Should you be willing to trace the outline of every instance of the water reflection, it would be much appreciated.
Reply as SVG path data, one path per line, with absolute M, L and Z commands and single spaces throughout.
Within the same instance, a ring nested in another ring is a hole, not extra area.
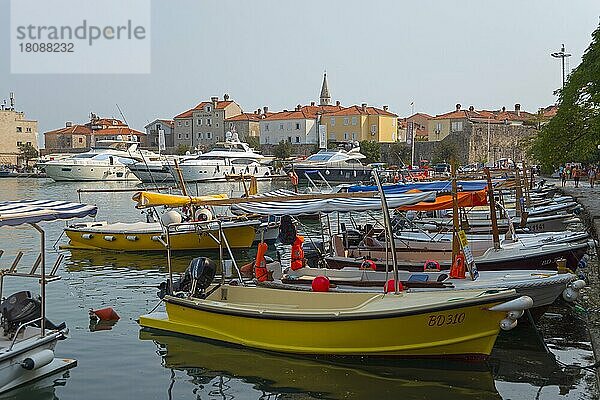
M 59 373 L 49 376 L 37 381 L 11 391 L 0 395 L 0 400 L 58 400 L 59 398 L 56 393 L 56 388 L 66 386 L 69 376 L 69 371 Z
M 372 359 L 349 359 L 339 358 L 323 360 L 309 357 L 289 356 L 190 339 L 174 335 L 162 334 L 141 330 L 140 340 L 153 340 L 162 359 L 162 365 L 171 370 L 171 380 L 165 387 L 170 399 L 190 392 L 202 399 L 206 396 L 217 396 L 230 399 L 251 397 L 264 398 L 271 396 L 279 398 L 294 398 L 301 394 L 303 398 L 392 398 L 412 399 L 433 398 L 472 399 L 496 399 L 501 398 L 495 388 L 493 376 L 487 365 L 478 363 L 407 361 Z M 255 395 L 249 397 L 249 390 Z

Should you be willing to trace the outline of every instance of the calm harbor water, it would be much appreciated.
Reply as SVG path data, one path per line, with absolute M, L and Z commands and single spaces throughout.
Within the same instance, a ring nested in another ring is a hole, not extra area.
M 565 369 L 558 363 L 588 365 L 593 363 L 592 351 L 585 325 L 575 312 L 566 307 L 553 307 L 539 323 L 551 354 L 546 352 L 535 331 L 522 324 L 514 331 L 501 335 L 489 363 L 407 362 L 395 360 L 343 359 L 321 359 L 286 356 L 186 338 L 140 331 L 135 318 L 155 307 L 157 301 L 155 285 L 165 279 L 167 259 L 161 254 L 127 254 L 81 251 L 61 251 L 67 258 L 59 270 L 63 279 L 48 285 L 49 318 L 55 322 L 64 320 L 70 328 L 70 338 L 57 346 L 57 355 L 78 359 L 79 364 L 64 377 L 18 391 L 6 397 L 17 399 L 98 399 L 115 398 L 144 399 L 303 399 L 307 398 L 498 399 L 598 399 L 594 374 L 588 370 Z M 125 185 L 102 183 L 58 183 L 44 179 L 1 179 L 0 184 L 0 200 L 49 199 L 78 201 L 77 188 L 117 188 Z M 122 221 L 139 221 L 144 217 L 133 206 L 130 193 L 83 193 L 81 201 L 99 205 L 97 220 Z M 0 260 L 1 267 L 9 265 L 19 249 L 27 254 L 20 265 L 31 264 L 37 255 L 38 238 L 30 228 L 0 228 L 0 248 L 6 252 Z M 112 306 L 122 317 L 115 326 L 91 326 L 87 310 Z M 45 223 L 48 234 L 49 265 L 60 251 L 53 248 L 54 242 L 61 234 L 64 222 Z M 200 193 L 240 192 L 239 184 L 207 184 L 198 186 Z M 26 288 L 38 291 L 34 283 L 13 278 L 6 285 L 6 294 Z M 182 272 L 189 261 L 189 255 L 176 256 L 176 268 Z M 261 182 L 259 190 L 264 191 L 270 186 Z M 249 255 L 242 252 L 237 256 L 248 259 Z M 57 244 L 66 243 L 64 236 Z

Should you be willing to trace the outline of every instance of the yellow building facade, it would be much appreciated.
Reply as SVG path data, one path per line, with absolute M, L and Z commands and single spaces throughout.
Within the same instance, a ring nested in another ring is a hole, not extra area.
M 328 140 L 340 142 L 351 141 L 374 141 L 384 143 L 388 143 L 397 141 L 397 115 L 388 111 L 386 106 L 382 109 L 368 106 L 364 104 L 361 106 L 351 106 L 335 112 L 330 113 L 326 113 L 321 116 L 321 124 L 326 126 Z

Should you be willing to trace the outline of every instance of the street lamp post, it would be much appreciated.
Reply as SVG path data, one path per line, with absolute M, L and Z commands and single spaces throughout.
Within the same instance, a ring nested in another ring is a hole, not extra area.
M 571 54 L 565 52 L 565 46 L 566 45 L 562 44 L 561 50 L 558 52 L 551 53 L 551 56 L 555 58 L 559 58 L 561 59 L 562 71 L 562 88 L 564 91 L 565 81 L 565 59 L 571 56 Z

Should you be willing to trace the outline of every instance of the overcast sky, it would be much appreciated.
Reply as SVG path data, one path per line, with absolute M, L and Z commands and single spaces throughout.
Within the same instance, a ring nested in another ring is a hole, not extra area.
M 266 105 L 274 111 L 318 100 L 323 71 L 327 69 L 331 98 L 347 105 L 365 102 L 376 106 L 389 105 L 391 110 L 402 116 L 410 115 L 413 100 L 417 111 L 434 115 L 452 110 L 456 103 L 477 108 L 495 109 L 520 103 L 523 110 L 534 111 L 555 101 L 552 92 L 561 85 L 560 62 L 549 55 L 564 43 L 572 56 L 569 60 L 571 69 L 577 66 L 599 22 L 600 0 L 558 1 L 543 0 L 517 1 L 439 1 L 355 0 L 333 1 L 311 0 L 296 1 L 274 0 L 176 0 L 152 2 L 152 54 L 151 73 L 139 75 L 27 75 L 10 73 L 9 50 L 9 0 L 0 0 L 0 99 L 7 98 L 10 90 L 16 93 L 17 107 L 39 122 L 40 132 L 64 126 L 65 121 L 85 122 L 91 110 L 101 116 L 120 117 L 115 104 L 119 104 L 131 126 L 142 131 L 146 123 L 158 117 L 169 118 L 212 96 L 228 93 L 247 112 Z

